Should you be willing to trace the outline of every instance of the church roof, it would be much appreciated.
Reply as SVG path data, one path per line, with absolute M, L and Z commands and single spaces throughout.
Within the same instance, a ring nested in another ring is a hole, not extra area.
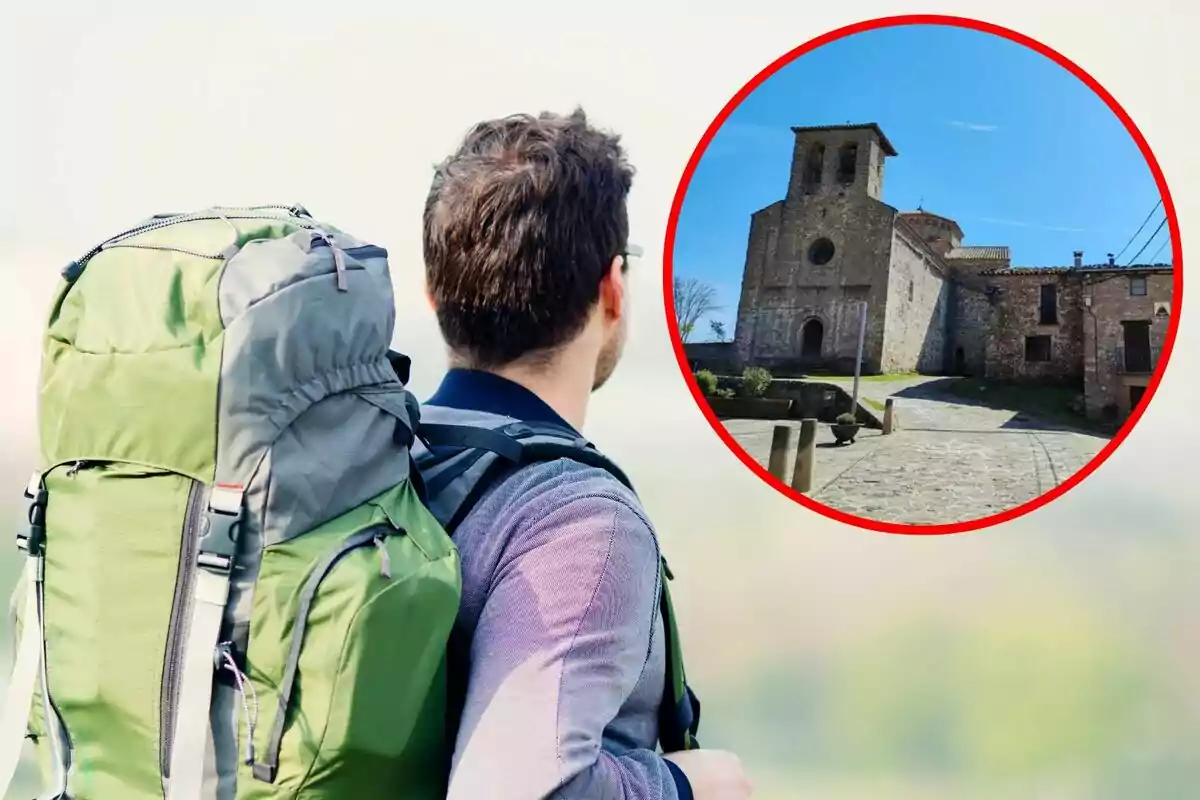
M 1010 249 L 1006 246 L 966 246 L 954 248 L 948 251 L 944 257 L 948 259 L 977 260 L 1010 260 Z
M 1088 273 L 1127 273 L 1140 274 L 1157 273 L 1161 274 L 1173 272 L 1173 266 L 1169 264 L 1136 264 L 1125 266 L 1121 266 L 1105 264 L 1079 266 L 1015 267 L 982 270 L 978 274 L 987 276 L 1022 275 L 1058 275 Z
M 791 128 L 793 133 L 830 131 L 871 130 L 876 134 L 885 153 L 889 156 L 898 156 L 897 152 L 878 124 L 872 121 L 871 123 L 811 126 L 795 126 Z
M 905 219 L 927 218 L 951 224 L 957 232 L 960 240 L 964 234 L 960 225 L 954 220 L 947 217 L 929 212 L 919 206 L 916 211 L 904 212 L 900 212 L 898 216 Z

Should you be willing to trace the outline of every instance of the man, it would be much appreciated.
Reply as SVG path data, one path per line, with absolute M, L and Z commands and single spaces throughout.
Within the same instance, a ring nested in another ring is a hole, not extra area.
M 450 676 L 462 703 L 449 791 L 451 800 L 552 798 L 606 800 L 741 800 L 751 793 L 737 757 L 720 751 L 693 750 L 664 756 L 656 752 L 666 657 L 659 604 L 659 550 L 654 532 L 636 496 L 605 470 L 562 458 L 512 469 L 492 483 L 453 531 L 462 558 L 463 598 L 450 655 Z M 449 351 L 452 369 L 422 412 L 424 420 L 461 425 L 518 422 L 576 431 L 583 428 L 590 395 L 608 380 L 622 355 L 629 315 L 627 198 L 633 175 L 617 136 L 598 131 L 579 109 L 571 115 L 516 116 L 477 124 L 437 171 L 424 210 L 424 252 L 429 296 Z

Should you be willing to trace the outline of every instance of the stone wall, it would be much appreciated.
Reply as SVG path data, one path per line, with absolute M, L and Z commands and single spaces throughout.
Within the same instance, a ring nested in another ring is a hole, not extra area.
M 953 221 L 922 212 L 898 216 L 896 210 L 880 201 L 885 159 L 896 152 L 874 127 L 797 127 L 786 198 L 752 214 L 729 372 L 756 363 L 782 375 L 824 367 L 846 372 L 853 370 L 862 308 L 868 313 L 862 365 L 865 373 L 907 370 L 974 374 L 997 380 L 1045 381 L 1084 385 L 1085 371 L 1094 396 L 1087 401 L 1092 410 L 1128 400 L 1128 386 L 1139 378 L 1116 366 L 1122 335 L 1121 321 L 1153 313 L 1154 302 L 1170 295 L 1171 270 L 1143 268 L 1152 287 L 1144 298 L 1110 288 L 1120 280 L 1095 281 L 1105 270 L 995 270 L 1010 263 L 1002 248 L 961 247 L 961 231 Z M 1056 316 L 1051 324 L 1040 319 L 1042 286 L 1056 286 Z M 1161 349 L 1167 323 L 1155 322 L 1151 328 L 1152 348 Z M 1096 283 L 1092 308 L 1083 305 L 1084 283 Z M 1091 326 L 1090 343 L 1085 348 L 1085 318 Z M 1045 358 L 1037 358 L 1040 345 L 1046 344 Z
M 923 212 L 912 212 L 902 215 L 903 220 L 924 243 L 940 257 L 944 257 L 952 249 L 958 247 L 961 243 L 961 233 L 956 223 L 949 219 Z
M 732 342 L 701 342 L 684 344 L 684 351 L 692 371 L 707 370 L 719 375 L 729 375 L 738 374 L 736 353 Z
M 873 198 L 879 200 L 883 197 L 883 184 L 885 172 L 885 162 L 887 155 L 877 140 L 871 139 L 868 148 L 868 154 L 865 167 L 866 193 Z
M 1077 278 L 1064 272 L 1047 271 L 1040 274 L 1020 273 L 995 275 L 991 282 L 998 290 L 991 316 L 992 320 L 986 358 L 986 377 L 997 380 L 1014 381 L 1032 380 L 1056 383 L 1081 384 L 1083 378 L 1082 361 L 1083 335 L 1080 284 Z M 1057 288 L 1057 322 L 1051 326 L 1040 323 L 1041 288 L 1043 284 L 1054 284 Z M 1027 337 L 1050 336 L 1050 358 L 1045 361 L 1026 360 Z
M 804 326 L 815 319 L 822 329 L 820 361 L 835 368 L 853 364 L 857 343 L 861 301 L 868 302 L 868 327 L 864 350 L 864 371 L 877 372 L 880 368 L 884 335 L 884 315 L 894 210 L 860 192 L 843 196 L 831 195 L 794 198 L 768 207 L 753 215 L 736 330 L 737 350 L 743 364 L 761 364 L 768 367 L 800 361 Z M 814 263 L 811 248 L 818 239 L 829 239 L 834 253 L 826 264 Z
M 873 128 L 852 125 L 845 128 L 797 128 L 786 198 L 752 214 L 733 344 L 720 352 L 694 353 L 735 373 L 752 364 L 768 367 L 776 376 L 810 372 L 815 367 L 853 371 L 862 308 L 867 311 L 863 372 L 911 370 L 971 374 L 995 380 L 1056 382 L 1084 386 L 1090 414 L 1128 413 L 1131 386 L 1144 387 L 1150 379 L 1148 368 L 1134 374 L 1118 361 L 1124 338 L 1123 321 L 1150 320 L 1151 352 L 1159 356 L 1170 319 L 1155 317 L 1155 304 L 1171 301 L 1171 268 L 1009 269 L 1009 257 L 1001 248 L 961 247 L 961 231 L 953 221 L 923 212 L 903 215 L 880 201 L 886 156 L 896 153 Z M 1041 320 L 1042 286 L 1055 285 L 1056 313 L 1052 325 Z M 1128 278 L 1143 275 L 1148 279 L 1146 296 L 1130 295 Z M 814 351 L 805 351 L 805 331 L 817 332 Z M 1047 345 L 1044 359 L 1028 344 Z M 817 242 L 823 244 L 824 256 L 814 255 Z
M 734 344 L 738 364 L 747 364 L 752 362 L 757 328 L 758 304 L 760 300 L 760 288 L 768 260 L 772 258 L 776 247 L 783 205 L 782 200 L 756 212 L 752 215 L 735 328 Z
M 952 258 L 947 261 L 948 265 L 957 273 L 966 276 L 977 276 L 985 270 L 1005 269 L 1010 267 L 1009 260 L 992 258 Z
M 859 422 L 870 428 L 881 429 L 882 423 L 878 416 L 861 402 L 855 407 L 853 398 L 843 385 L 806 380 L 785 380 L 773 380 L 765 395 L 770 398 L 785 398 L 793 400 L 792 417 L 799 419 L 811 417 L 827 423 L 833 423 L 839 414 L 850 412 L 852 408 Z
M 1169 268 L 1117 271 L 1085 275 L 1082 290 L 1084 297 L 1091 296 L 1091 306 L 1084 308 L 1083 321 L 1084 344 L 1083 353 L 1087 415 L 1096 418 L 1122 418 L 1130 412 L 1130 386 L 1145 387 L 1149 382 L 1149 374 L 1124 369 L 1119 357 L 1124 344 L 1123 321 L 1150 321 L 1150 342 L 1153 359 L 1152 367 L 1157 367 L 1170 323 L 1170 316 L 1155 316 L 1156 305 L 1163 303 L 1173 304 L 1173 275 Z M 1132 296 L 1130 284 L 1130 277 L 1145 277 L 1146 296 Z
M 947 358 L 946 371 L 951 374 L 960 374 L 972 376 L 981 376 L 985 375 L 990 328 L 992 324 L 992 306 L 984 283 L 957 276 L 953 284 L 953 307 L 947 311 L 952 320 L 947 338 Z
M 884 163 L 887 156 L 874 132 L 868 129 L 838 129 L 815 130 L 809 129 L 796 132 L 787 192 L 788 200 L 804 197 L 845 197 L 853 195 L 878 199 L 882 196 Z M 856 149 L 853 180 L 846 184 L 838 179 L 840 152 L 843 145 L 853 145 Z M 820 165 L 820 172 L 817 182 L 808 181 L 808 169 L 811 158 L 816 158 Z
M 789 414 L 792 419 L 815 418 L 822 422 L 833 423 L 838 415 L 849 412 L 853 406 L 858 422 L 869 428 L 878 429 L 882 428 L 882 421 L 876 413 L 860 401 L 855 407 L 853 398 L 844 385 L 803 379 L 777 379 L 770 383 L 763 397 L 769 400 L 792 400 Z M 718 387 L 741 395 L 743 381 L 741 377 L 719 376 Z
M 947 311 L 949 287 L 941 267 L 927 248 L 897 227 L 893 232 L 885 320 L 884 347 L 881 366 L 883 372 L 917 371 L 925 373 L 937 373 L 943 370 Z

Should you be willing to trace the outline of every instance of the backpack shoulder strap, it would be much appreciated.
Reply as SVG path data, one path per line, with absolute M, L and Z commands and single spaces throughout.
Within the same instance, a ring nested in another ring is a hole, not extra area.
M 633 492 L 633 486 L 625 473 L 584 438 L 559 426 L 513 423 L 497 428 L 470 425 L 421 423 L 417 435 L 428 450 L 416 459 L 425 484 L 430 509 L 451 535 L 489 487 L 504 473 L 522 466 L 565 458 L 605 470 Z
M 614 463 L 597 450 L 591 442 L 559 426 L 516 423 L 497 428 L 462 425 L 427 423 L 420 425 L 419 436 L 430 447 L 440 447 L 483 450 L 493 453 L 513 465 L 520 465 L 565 458 L 606 470 L 633 492 L 633 486 L 625 473 Z
M 568 459 L 606 471 L 636 495 L 629 477 L 589 441 L 562 427 L 516 423 L 497 428 L 463 425 L 423 423 L 416 434 L 427 447 L 427 453 L 416 460 L 423 475 L 431 510 L 451 535 L 493 482 L 502 474 L 525 465 L 562 459 Z M 668 584 L 673 576 L 664 558 L 660 558 L 660 611 L 662 615 L 666 664 L 663 698 L 659 710 L 659 738 L 664 753 L 698 748 L 697 735 L 701 704 L 687 683 L 678 631 Z

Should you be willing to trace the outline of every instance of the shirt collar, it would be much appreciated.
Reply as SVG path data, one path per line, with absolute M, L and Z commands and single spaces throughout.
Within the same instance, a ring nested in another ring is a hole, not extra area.
M 492 373 L 476 370 L 454 368 L 447 373 L 436 392 L 425 402 L 429 405 L 482 412 L 507 417 L 528 423 L 540 423 L 562 427 L 578 435 L 577 431 L 536 394 L 518 383 Z

